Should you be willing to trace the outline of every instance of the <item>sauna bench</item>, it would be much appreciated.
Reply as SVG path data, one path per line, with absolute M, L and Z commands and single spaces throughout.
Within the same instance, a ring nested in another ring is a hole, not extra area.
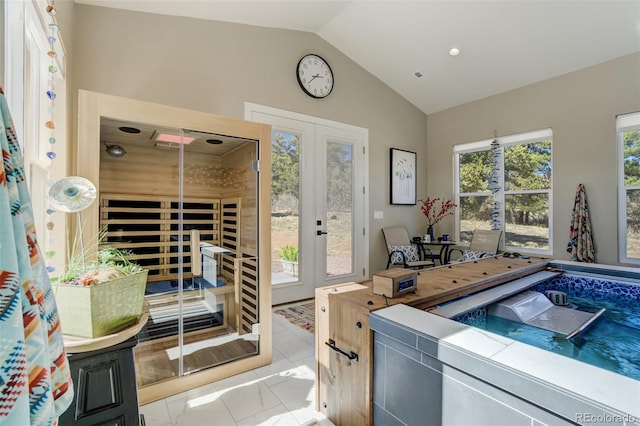
M 458 264 L 450 264 L 418 271 L 417 291 L 394 298 L 373 294 L 371 281 L 333 285 L 316 289 L 316 409 L 328 417 L 334 424 L 355 425 L 373 425 L 372 409 L 373 391 L 373 361 L 374 349 L 372 333 L 369 326 L 369 313 L 392 305 L 403 304 L 428 311 L 439 305 L 546 269 L 549 259 L 537 257 L 526 259 L 497 256 Z

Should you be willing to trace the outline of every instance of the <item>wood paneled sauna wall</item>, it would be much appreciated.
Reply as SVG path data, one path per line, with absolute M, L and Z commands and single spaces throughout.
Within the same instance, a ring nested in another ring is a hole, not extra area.
M 112 158 L 102 150 L 100 166 L 100 227 L 108 230 L 108 242 L 121 236 L 124 242 L 117 247 L 127 248 L 126 241 L 131 241 L 131 236 L 141 240 L 143 236 L 156 237 L 159 249 L 137 257 L 150 271 L 150 282 L 156 275 L 159 279 L 176 278 L 163 269 L 177 244 L 179 158 L 177 152 L 119 143 L 128 152 L 124 157 Z M 200 229 L 202 241 L 228 248 L 234 252 L 252 256 L 257 256 L 257 184 L 256 173 L 251 170 L 251 160 L 256 158 L 256 144 L 246 144 L 224 156 L 219 156 L 188 152 L 184 152 L 183 219 L 186 234 L 191 229 Z M 128 248 L 136 249 L 153 247 L 153 241 L 140 242 Z M 153 252 L 160 256 L 155 264 L 148 262 Z

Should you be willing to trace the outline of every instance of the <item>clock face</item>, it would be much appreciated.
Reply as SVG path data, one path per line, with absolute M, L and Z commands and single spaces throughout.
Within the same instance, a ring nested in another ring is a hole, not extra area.
M 334 83 L 332 70 L 326 61 L 318 55 L 310 54 L 302 57 L 297 66 L 297 78 L 301 88 L 310 96 L 317 98 L 323 98 L 327 96 L 331 93 Z

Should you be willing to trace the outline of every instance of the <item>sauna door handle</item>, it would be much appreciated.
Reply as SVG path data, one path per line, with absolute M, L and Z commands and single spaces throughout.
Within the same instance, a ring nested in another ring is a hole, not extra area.
M 200 234 L 198 229 L 192 229 L 190 233 L 190 246 L 191 268 L 191 272 L 193 276 L 200 276 L 202 272 L 201 254 L 200 247 Z
M 333 339 L 329 339 L 329 341 L 324 343 L 328 346 L 333 350 L 353 361 L 356 362 L 358 361 L 358 355 L 352 351 L 348 353 L 345 351 L 337 347 L 335 342 Z

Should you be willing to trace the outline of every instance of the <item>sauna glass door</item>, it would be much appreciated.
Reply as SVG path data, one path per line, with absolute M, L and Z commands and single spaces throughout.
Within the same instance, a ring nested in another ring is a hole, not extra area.
M 105 141 L 100 164 L 100 225 L 105 231 L 104 243 L 131 251 L 130 259 L 149 271 L 145 295 L 145 309 L 149 319 L 140 333 L 135 355 L 138 386 L 143 388 L 258 354 L 259 350 L 258 273 L 258 237 L 257 204 L 258 172 L 254 166 L 259 144 L 254 140 L 207 132 L 101 118 L 101 140 Z M 114 157 L 108 148 L 115 145 L 126 151 L 124 155 Z

